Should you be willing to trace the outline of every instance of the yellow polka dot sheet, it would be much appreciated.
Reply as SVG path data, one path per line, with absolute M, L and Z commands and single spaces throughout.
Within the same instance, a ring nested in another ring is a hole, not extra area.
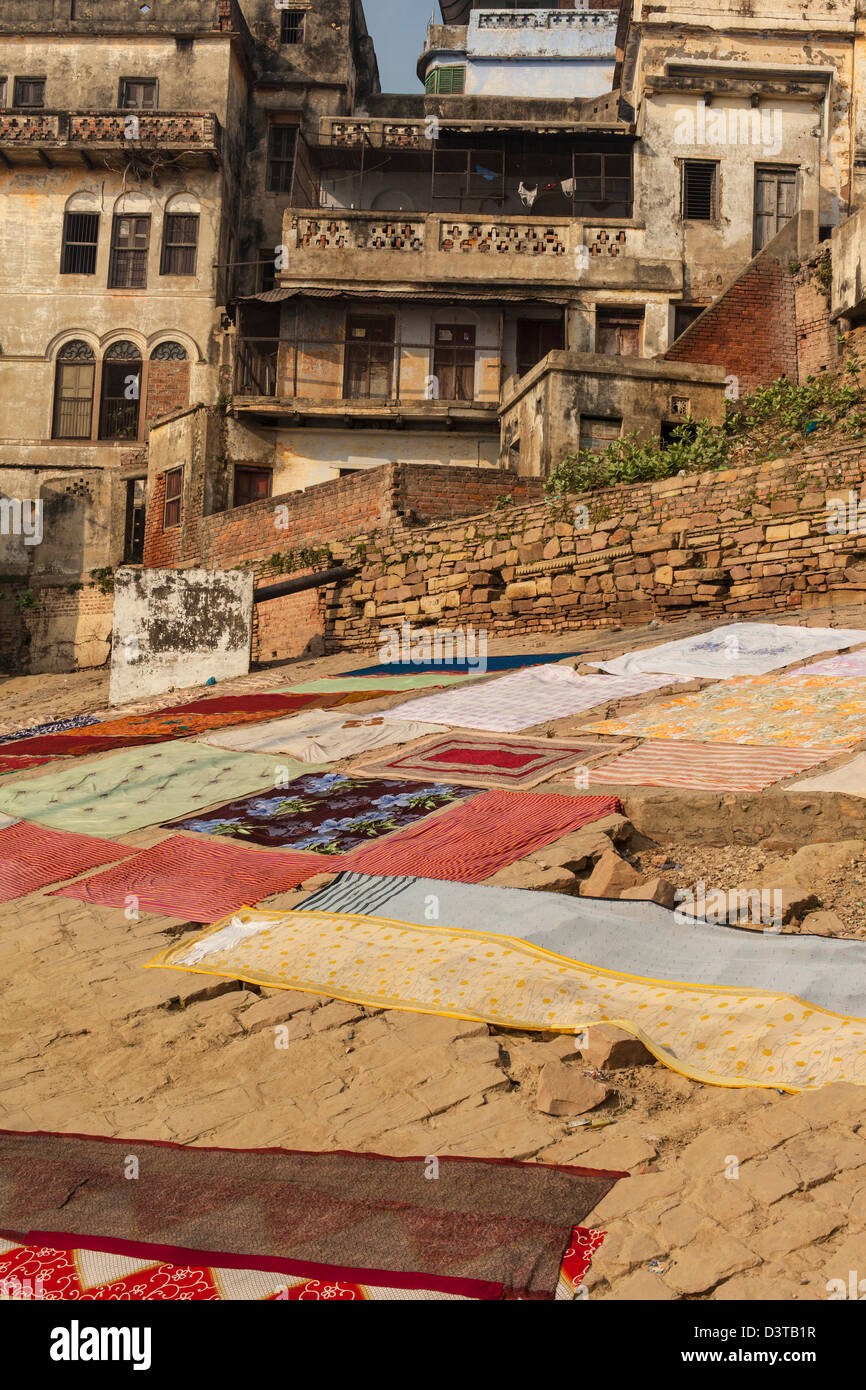
M 665 1065 L 698 1081 L 732 1087 L 753 1086 L 792 1091 L 814 1089 L 838 1080 L 866 1084 L 866 1021 L 825 1010 L 796 997 L 748 988 L 728 989 L 654 980 L 596 968 L 501 934 L 416 925 L 375 916 L 313 911 L 278 912 L 245 907 L 207 931 L 179 941 L 148 963 L 150 967 L 170 968 L 237 979 L 263 986 L 306 991 L 374 1007 L 391 1008 L 484 1021 L 500 1027 L 575 1033 L 600 1022 L 612 1022 L 636 1036 Z

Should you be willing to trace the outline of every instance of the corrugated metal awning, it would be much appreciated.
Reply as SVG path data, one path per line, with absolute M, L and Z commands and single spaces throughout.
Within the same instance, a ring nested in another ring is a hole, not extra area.
M 472 291 L 408 291 L 400 289 L 365 288 L 355 291 L 318 287 L 279 288 L 240 298 L 235 302 L 239 304 L 257 303 L 276 304 L 298 298 L 321 298 L 351 300 L 384 299 L 398 299 L 415 303 L 427 301 L 439 302 L 532 303 L 550 303 L 566 305 L 571 297 L 568 291 L 537 293 L 529 293 L 520 290 Z

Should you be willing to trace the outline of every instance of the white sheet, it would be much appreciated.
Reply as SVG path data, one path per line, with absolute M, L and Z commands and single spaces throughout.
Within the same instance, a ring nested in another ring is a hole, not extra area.
M 218 730 L 200 737 L 197 741 L 238 751 L 289 755 L 303 762 L 320 764 L 344 759 L 376 749 L 404 743 L 433 734 L 447 732 L 446 726 L 414 721 L 397 725 L 386 722 L 382 710 L 364 713 L 362 704 L 357 704 L 336 712 L 315 710 L 271 721 Z
M 687 680 L 696 678 L 723 679 L 745 675 L 762 675 L 819 654 L 866 643 L 866 630 L 804 627 L 744 622 L 722 626 L 705 633 L 626 654 L 601 663 L 593 663 L 600 670 L 617 676 L 650 672 L 676 673 Z
M 604 675 L 579 675 L 571 667 L 555 664 L 520 671 L 488 682 L 464 686 L 406 702 L 385 712 L 385 720 L 433 719 L 452 727 L 476 729 L 489 732 L 517 732 L 546 722 L 586 712 L 608 702 L 677 683 L 681 678 L 640 673 L 623 677 Z
M 855 757 L 850 761 L 835 769 L 820 775 L 804 779 L 785 788 L 789 792 L 796 792 L 816 790 L 866 797 L 866 752 Z

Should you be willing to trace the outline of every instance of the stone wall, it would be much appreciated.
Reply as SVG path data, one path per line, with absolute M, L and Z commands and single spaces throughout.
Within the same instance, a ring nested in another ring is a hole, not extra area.
M 0 674 L 64 672 L 104 665 L 109 659 L 114 595 L 96 584 L 52 584 L 0 579 Z
M 574 496 L 565 504 L 535 503 L 423 529 L 397 528 L 374 540 L 359 578 L 329 593 L 324 634 L 328 648 L 373 645 L 380 628 L 407 620 L 416 626 L 469 624 L 497 633 L 547 631 L 647 622 L 653 618 L 689 613 L 749 615 L 824 604 L 833 598 L 862 603 L 866 594 L 866 535 L 828 533 L 828 500 L 866 497 L 866 450 L 861 443 L 818 454 L 796 455 L 757 466 L 704 473 Z M 343 558 L 339 544 L 333 558 Z

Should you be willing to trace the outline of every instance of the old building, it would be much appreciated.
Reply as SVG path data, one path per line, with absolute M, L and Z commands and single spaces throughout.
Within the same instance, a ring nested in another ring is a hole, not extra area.
M 0 573 L 14 581 L 0 595 L 0 636 L 30 666 L 104 660 L 111 599 L 89 581 L 120 563 L 208 563 L 207 518 L 237 515 L 239 527 L 269 500 L 323 484 L 340 487 L 373 470 L 445 469 L 461 488 L 475 471 L 541 479 L 569 448 L 598 446 L 622 433 L 663 434 L 689 414 L 720 418 L 726 377 L 753 383 L 829 364 L 834 337 L 813 285 L 787 279 L 858 205 L 862 192 L 862 44 L 851 0 L 776 0 L 771 13 L 731 0 L 706 11 L 691 0 L 564 0 L 543 6 L 444 0 L 419 57 L 416 95 L 382 94 L 360 0 L 160 0 L 132 8 L 119 0 L 7 0 L 0 18 L 0 188 L 4 208 L 0 393 L 16 405 L 0 427 Z M 43 503 L 43 540 L 25 531 L 25 502 Z M 221 527 L 220 564 L 232 562 L 232 539 Z M 252 550 L 280 549 L 281 536 L 266 534 Z M 736 328 L 747 298 L 749 331 Z
M 0 572 L 10 583 L 0 600 L 3 659 L 57 667 L 105 660 L 111 599 L 90 583 L 93 575 L 142 558 L 148 438 L 155 421 L 197 401 L 215 402 L 220 389 L 220 346 L 225 307 L 239 291 L 255 289 L 266 273 L 259 247 L 278 241 L 295 141 L 303 120 L 345 110 L 378 82 L 358 0 L 330 0 L 313 8 L 304 0 L 291 10 L 260 0 L 157 0 L 148 6 L 109 0 L 6 0 L 0 12 L 0 398 L 4 407 L 0 437 Z M 37 503 L 41 519 L 39 544 L 25 529 Z M 31 611 L 26 633 L 20 621 L 22 606 Z

